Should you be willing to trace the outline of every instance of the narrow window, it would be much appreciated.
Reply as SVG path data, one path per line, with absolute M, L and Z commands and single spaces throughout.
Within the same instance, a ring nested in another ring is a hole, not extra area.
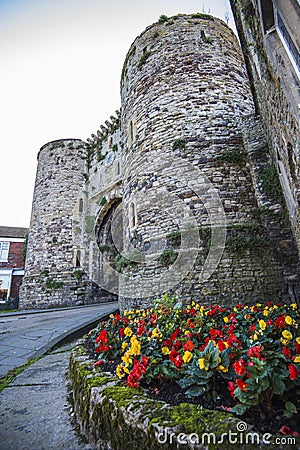
M 112 148 L 113 144 L 113 139 L 114 138 L 110 137 L 109 142 L 109 147 Z
M 134 141 L 134 127 L 132 119 L 129 123 L 128 130 L 128 147 L 131 147 Z
M 129 224 L 130 228 L 134 228 L 136 225 L 136 211 L 135 204 L 132 202 L 129 207 Z
M 116 161 L 116 175 L 119 175 L 120 173 L 120 162 L 118 161 Z
M 78 250 L 76 252 L 75 267 L 80 267 L 81 265 L 81 252 L 82 251 Z
M 80 213 L 83 212 L 83 199 L 79 199 L 79 211 Z

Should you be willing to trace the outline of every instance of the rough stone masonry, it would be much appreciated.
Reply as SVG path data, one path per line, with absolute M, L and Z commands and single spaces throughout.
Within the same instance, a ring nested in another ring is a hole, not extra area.
M 233 32 L 223 21 L 200 13 L 192 15 L 180 15 L 170 18 L 163 16 L 136 38 L 125 59 L 121 80 L 121 111 L 107 121 L 87 142 L 71 139 L 52 142 L 45 145 L 39 153 L 25 272 L 21 293 L 21 308 L 34 308 L 95 303 L 119 297 L 120 309 L 147 306 L 164 293 L 175 294 L 185 301 L 228 304 L 269 300 L 294 301 L 299 297 L 299 260 L 277 178 L 273 172 L 267 141 L 260 118 L 256 113 L 241 49 Z M 275 191 L 265 188 L 274 183 Z

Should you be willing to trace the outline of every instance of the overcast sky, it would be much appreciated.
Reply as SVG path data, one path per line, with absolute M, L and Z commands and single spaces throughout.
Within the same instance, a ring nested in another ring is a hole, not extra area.
M 229 8 L 227 0 L 54 0 L 0 0 L 0 89 L 1 201 L 0 226 L 29 227 L 33 191 L 37 162 L 36 157 L 41 146 L 50 141 L 63 138 L 79 138 L 84 140 L 97 131 L 100 125 L 120 107 L 119 83 L 121 71 L 125 56 L 133 40 L 150 24 L 158 20 L 160 14 L 171 15 L 179 13 L 208 12 L 223 19 Z M 233 21 L 231 17 L 228 24 L 233 27 Z

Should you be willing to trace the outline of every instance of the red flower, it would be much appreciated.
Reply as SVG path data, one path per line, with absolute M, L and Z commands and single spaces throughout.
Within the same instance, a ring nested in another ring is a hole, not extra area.
M 247 353 L 249 357 L 252 357 L 260 359 L 261 357 L 260 353 L 261 351 L 261 346 L 259 345 L 257 345 L 253 347 L 248 350 Z
M 280 431 L 283 435 L 300 436 L 300 433 L 297 432 L 293 430 L 289 427 L 285 425 L 283 425 L 280 430 Z
M 288 347 L 284 346 L 283 349 L 283 353 L 286 358 L 289 359 L 291 358 L 291 351 Z
M 234 382 L 230 381 L 229 383 L 228 381 L 228 388 L 229 392 L 232 397 L 234 396 L 234 392 L 236 388 L 236 384 Z
M 121 338 L 124 337 L 124 333 L 125 327 L 124 327 L 119 330 L 119 334 Z
M 290 380 L 294 380 L 296 379 L 299 372 L 298 368 L 293 364 L 289 364 L 288 367 L 289 372 L 290 376 Z
M 100 342 L 106 343 L 107 341 L 108 343 L 108 337 L 107 332 L 106 330 L 102 330 L 98 336 L 95 341 L 96 344 Z
M 284 315 L 282 316 L 277 317 L 276 321 L 275 322 L 275 327 L 278 328 L 285 328 L 286 326 L 285 317 Z
M 234 362 L 233 365 L 233 367 L 235 371 L 238 376 L 242 376 L 246 371 L 246 362 L 244 360 L 240 359 L 239 360 Z
M 99 360 L 94 363 L 94 367 L 96 367 L 102 365 L 104 362 L 104 360 Z
M 298 344 L 295 340 L 295 345 L 296 353 L 299 354 L 300 352 L 300 344 Z
M 187 340 L 183 346 L 184 350 L 187 351 L 192 351 L 194 348 L 194 344 L 191 340 Z
M 237 386 L 243 391 L 247 391 L 247 389 L 246 389 L 248 385 L 243 380 L 239 379 L 237 379 L 236 382 Z

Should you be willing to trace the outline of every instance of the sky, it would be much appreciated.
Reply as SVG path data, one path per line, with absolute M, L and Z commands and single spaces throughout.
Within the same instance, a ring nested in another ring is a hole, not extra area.
M 157 21 L 161 14 L 169 16 L 179 13 L 207 12 L 224 20 L 230 13 L 229 26 L 234 26 L 228 0 L 65 0 L 0 0 L 0 142 L 1 192 L 0 226 L 29 227 L 38 151 L 46 143 L 56 139 L 75 138 L 85 140 L 98 130 L 100 125 L 120 108 L 120 97 L 119 90 L 121 71 L 126 54 L 133 40 L 150 24 Z

